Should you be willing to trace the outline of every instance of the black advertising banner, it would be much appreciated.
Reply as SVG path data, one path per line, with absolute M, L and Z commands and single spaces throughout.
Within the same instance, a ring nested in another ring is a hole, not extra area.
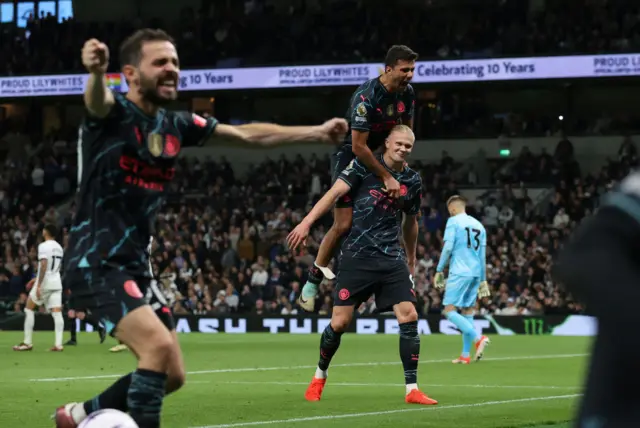
M 175 316 L 176 330 L 180 333 L 217 333 L 240 334 L 246 333 L 293 334 L 314 334 L 321 333 L 329 323 L 330 318 L 316 315 L 282 316 L 260 316 L 249 314 L 245 315 L 211 316 Z M 595 318 L 581 315 L 519 316 L 495 316 L 486 315 L 475 317 L 474 324 L 477 331 L 483 334 L 514 335 L 594 336 L 598 330 Z M 362 334 L 398 334 L 398 322 L 393 316 L 355 317 L 347 332 Z M 457 328 L 447 319 L 439 315 L 431 315 L 418 321 L 418 332 L 423 335 L 436 334 L 460 334 Z M 0 318 L 0 330 L 19 331 L 23 330 L 24 317 L 23 313 L 12 313 Z M 53 330 L 53 321 L 50 315 L 36 314 L 35 330 Z M 82 330 L 90 331 L 91 327 L 76 320 Z

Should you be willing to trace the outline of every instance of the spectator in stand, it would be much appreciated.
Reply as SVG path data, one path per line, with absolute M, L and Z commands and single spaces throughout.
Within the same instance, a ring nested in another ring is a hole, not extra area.
M 202 159 L 183 159 L 180 164 L 182 181 L 169 187 L 171 198 L 156 226 L 158 241 L 152 257 L 176 314 L 201 313 L 210 315 L 233 312 L 267 314 L 294 313 L 296 300 L 306 270 L 331 219 L 327 219 L 312 232 L 307 247 L 301 253 L 289 254 L 281 235 L 304 214 L 312 187 L 328 183 L 328 158 L 318 156 L 306 161 L 290 158 L 265 161 L 240 177 L 225 160 Z M 493 197 L 508 205 L 513 214 L 505 217 L 494 200 L 487 202 L 478 197 L 474 205 L 492 231 L 489 235 L 487 251 L 487 275 L 493 294 L 479 304 L 481 313 L 496 313 L 510 307 L 509 297 L 521 313 L 580 313 L 585 309 L 550 278 L 551 259 L 575 226 L 598 207 L 599 196 L 637 164 L 636 158 L 626 154 L 607 163 L 598 174 L 584 175 L 570 162 L 562 164 L 545 153 L 531 153 L 534 172 L 544 163 L 552 162 L 557 171 L 556 192 L 547 210 L 536 211 L 537 207 L 524 191 L 520 200 L 514 196 L 515 181 L 505 181 Z M 40 224 L 45 218 L 57 222 L 63 231 L 68 226 L 75 206 L 60 211 L 30 197 L 31 173 L 36 164 L 28 159 L 23 165 L 3 172 L 5 198 L 0 203 L 0 233 L 3 251 L 0 255 L 0 294 L 5 296 L 6 306 L 20 310 L 24 302 L 24 286 L 32 274 Z M 423 223 L 419 238 L 418 261 L 414 279 L 421 314 L 440 314 L 442 309 L 440 293 L 432 287 L 434 264 L 442 247 L 442 230 L 447 216 L 442 209 L 442 197 L 457 187 L 450 178 L 458 164 L 444 159 L 436 164 L 415 162 L 424 182 Z M 63 172 L 72 183 L 76 175 L 73 152 L 54 151 L 57 165 L 69 165 Z M 331 313 L 333 282 L 326 281 L 320 287 L 319 310 L 324 314 Z M 365 302 L 358 312 L 370 315 L 375 309 L 374 302 Z M 562 211 L 570 220 L 555 224 L 555 216 Z M 296 208 L 293 202 L 305 194 L 304 204 Z M 65 243 L 68 229 L 59 239 Z M 570 165 L 566 173 L 563 165 Z
M 569 225 L 570 221 L 569 215 L 567 215 L 564 209 L 565 208 L 559 208 L 553 219 L 553 227 L 557 229 L 563 229 L 567 227 Z
M 495 199 L 490 199 L 488 205 L 484 207 L 484 216 L 482 220 L 483 225 L 486 227 L 488 232 L 494 229 L 498 226 L 499 222 L 499 211 L 495 203 Z
M 516 306 L 515 301 L 513 297 L 509 297 L 508 299 L 507 297 L 506 307 L 505 307 L 501 309 L 497 309 L 495 312 L 496 315 L 510 316 L 513 315 L 520 315 L 520 311 L 519 310 Z
M 513 227 L 514 211 L 510 208 L 508 204 L 504 204 L 501 209 L 498 216 L 498 220 L 500 227 L 505 228 L 509 228 Z

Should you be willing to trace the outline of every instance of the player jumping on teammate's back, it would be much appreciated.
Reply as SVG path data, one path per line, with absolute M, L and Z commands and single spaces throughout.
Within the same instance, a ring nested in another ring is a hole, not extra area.
M 418 229 L 417 218 L 420 212 L 421 182 L 419 174 L 405 166 L 405 160 L 413 148 L 414 138 L 412 130 L 403 124 L 393 128 L 385 144 L 385 153 L 377 159 L 400 185 L 400 198 L 390 198 L 384 188 L 384 182 L 358 160 L 342 172 L 336 182 L 305 218 L 288 236 L 288 244 L 294 249 L 306 240 L 311 225 L 331 208 L 338 199 L 349 193 L 353 196 L 353 225 L 341 248 L 340 266 L 334 296 L 334 307 L 330 323 L 322 334 L 320 345 L 320 358 L 316 373 L 304 397 L 311 402 L 320 400 L 327 378 L 328 367 L 341 342 L 341 336 L 351 322 L 355 308 L 375 294 L 376 306 L 379 311 L 393 310 L 399 323 L 400 336 L 399 345 L 406 386 L 405 402 L 428 405 L 437 403 L 418 389 L 417 374 L 420 350 L 420 339 L 417 328 L 418 316 L 414 305 L 416 301 L 412 278 L 415 266 Z M 399 239 L 401 231 L 405 249 L 400 246 Z
M 285 127 L 273 124 L 250 124 L 238 126 L 219 124 L 215 118 L 206 119 L 192 113 L 167 111 L 162 107 L 176 100 L 179 80 L 179 60 L 173 39 L 161 30 L 142 29 L 136 32 L 122 43 L 120 55 L 122 72 L 129 86 L 126 96 L 114 93 L 108 88 L 105 75 L 109 64 L 109 51 L 106 45 L 94 39 L 87 41 L 82 50 L 82 62 L 89 72 L 84 98 L 87 113 L 78 138 L 78 207 L 70 232 L 64 280 L 70 291 L 70 309 L 85 311 L 99 319 L 110 333 L 129 347 L 138 360 L 138 369 L 123 377 L 97 397 L 84 403 L 71 403 L 56 409 L 55 420 L 58 428 L 74 428 L 92 411 L 108 407 L 127 411 L 141 428 L 159 427 L 162 404 L 166 392 L 180 388 L 184 381 L 184 366 L 176 335 L 152 308 L 145 294 L 152 283 L 148 267 L 148 253 L 145 249 L 154 230 L 157 215 L 165 200 L 166 192 L 176 173 L 176 160 L 182 147 L 199 144 L 214 137 L 263 146 L 296 142 L 340 142 L 347 130 L 347 123 L 342 119 L 332 119 L 319 126 Z
M 452 362 L 456 364 L 469 364 L 471 345 L 475 343 L 475 354 L 474 358 L 477 362 L 482 358 L 485 348 L 489 343 L 489 339 L 477 333 L 473 323 L 473 318 L 477 297 L 488 297 L 490 293 L 486 279 L 486 231 L 483 225 L 476 219 L 466 214 L 465 207 L 465 201 L 461 196 L 455 195 L 446 202 L 451 217 L 447 221 L 444 238 L 444 247 L 436 271 L 434 281 L 436 288 L 441 289 L 445 287 L 443 271 L 451 257 L 451 260 L 443 304 L 445 305 L 444 314 L 460 331 L 463 337 L 463 347 L 461 356 Z M 461 313 L 456 312 L 459 308 Z
M 352 95 L 346 117 L 349 124 L 349 131 L 342 145 L 332 156 L 332 181 L 336 181 L 340 173 L 356 158 L 370 171 L 382 180 L 387 191 L 387 196 L 397 199 L 400 195 L 400 185 L 393 175 L 378 161 L 374 152 L 382 147 L 392 128 L 400 123 L 412 128 L 415 99 L 414 91 L 410 84 L 418 55 L 407 46 L 395 45 L 390 48 L 385 59 L 385 71 L 383 75 L 363 83 Z M 306 311 L 314 311 L 318 287 L 324 277 L 332 280 L 335 276 L 328 266 L 341 239 L 350 230 L 353 214 L 352 207 L 353 195 L 347 193 L 336 204 L 334 210 L 334 223 L 322 240 L 314 265 L 308 270 L 308 277 L 297 303 Z
M 22 343 L 13 347 L 13 351 L 29 351 L 33 349 L 32 341 L 35 319 L 34 309 L 39 306 L 43 306 L 50 311 L 54 321 L 55 341 L 51 351 L 63 351 L 62 341 L 64 329 L 64 320 L 62 314 L 62 283 L 60 273 L 60 268 L 63 257 L 63 250 L 59 243 L 55 241 L 57 230 L 55 226 L 49 224 L 44 226 L 42 236 L 44 241 L 38 245 L 38 272 L 29 294 L 25 308 L 24 339 Z

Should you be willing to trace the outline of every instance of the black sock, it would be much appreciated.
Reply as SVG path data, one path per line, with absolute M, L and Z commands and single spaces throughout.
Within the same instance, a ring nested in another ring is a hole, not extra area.
M 88 315 L 86 315 L 84 321 L 88 324 L 92 326 L 95 331 L 97 331 L 103 328 L 99 321 L 93 318 Z
M 309 268 L 308 272 L 308 276 L 307 280 L 313 284 L 317 286 L 321 283 L 324 278 L 323 274 L 318 267 L 314 264 Z
M 341 340 L 342 332 L 335 332 L 329 323 L 322 334 L 320 345 L 320 358 L 318 366 L 321 370 L 327 370 L 332 359 L 339 347 Z
M 131 381 L 127 396 L 127 403 L 130 415 L 140 428 L 159 428 L 162 403 L 165 393 L 166 374 L 144 369 L 138 369 L 132 374 Z
M 407 384 L 413 384 L 417 383 L 417 374 L 420 349 L 420 339 L 417 328 L 417 321 L 416 321 L 399 324 L 400 336 L 399 345 L 400 355 L 404 370 L 405 382 Z
M 88 415 L 98 410 L 109 408 L 116 409 L 124 412 L 128 412 L 127 399 L 128 391 L 131 383 L 132 373 L 129 373 L 119 379 L 102 393 L 91 400 L 86 401 L 83 405 L 86 413 Z
M 77 324 L 76 318 L 73 318 L 69 319 L 69 331 L 71 336 L 70 340 L 75 341 L 76 341 L 77 337 Z

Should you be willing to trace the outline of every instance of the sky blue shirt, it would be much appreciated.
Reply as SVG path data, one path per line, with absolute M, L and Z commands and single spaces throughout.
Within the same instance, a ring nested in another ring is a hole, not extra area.
M 486 231 L 483 225 L 479 221 L 465 213 L 463 213 L 450 217 L 447 221 L 444 238 L 444 247 L 437 268 L 437 272 L 442 272 L 450 259 L 449 275 L 456 275 L 466 277 L 479 277 L 481 281 L 486 281 Z

